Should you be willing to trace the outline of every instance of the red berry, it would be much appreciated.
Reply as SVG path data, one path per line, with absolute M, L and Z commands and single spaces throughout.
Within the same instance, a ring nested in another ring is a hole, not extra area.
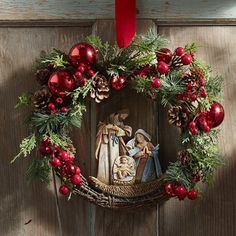
M 159 63 L 158 61 L 157 68 L 158 72 L 161 74 L 165 74 L 169 72 L 170 71 L 169 67 L 165 62 L 161 61 Z
M 53 167 L 60 167 L 61 165 L 61 163 L 59 159 L 55 157 L 53 157 L 50 162 Z
M 48 66 L 49 69 L 53 69 L 54 67 L 53 63 L 49 63 Z
M 175 192 L 174 187 L 171 183 L 166 183 L 164 186 L 165 194 L 170 197 L 174 197 L 175 196 Z
M 208 95 L 205 89 L 206 88 L 201 87 L 203 88 L 200 88 L 200 93 L 201 97 L 206 98 Z
M 188 126 L 191 130 L 192 129 L 196 128 L 196 122 L 192 121 L 190 122 L 189 122 Z
M 157 59 L 159 62 L 162 61 L 168 64 L 171 60 L 172 58 L 172 53 L 169 49 L 165 48 L 161 48 L 163 49 L 158 50 L 156 54 L 157 58 Z
M 68 111 L 69 110 L 65 107 L 61 107 L 60 110 L 62 113 L 67 113 Z
M 68 166 L 67 164 L 67 169 L 68 171 L 71 175 L 76 174 L 76 167 L 74 165 L 70 164 Z
M 193 89 L 193 84 L 191 83 L 187 83 L 186 88 L 189 92 L 190 91 Z
M 85 69 L 86 68 L 82 65 L 81 64 L 78 68 L 78 70 L 82 73 L 84 73 Z
M 204 79 L 200 79 L 199 82 L 200 87 L 201 86 L 205 86 L 206 85 L 206 81 Z
M 52 150 L 50 146 L 40 146 L 39 149 L 40 154 L 46 156 L 47 155 L 51 155 L 52 154 Z
M 51 142 L 49 138 L 45 138 L 47 139 L 42 140 L 41 145 L 46 147 L 47 146 L 51 146 Z
M 124 88 L 126 81 L 125 77 L 123 76 L 114 76 L 112 79 L 111 84 L 112 88 L 118 91 Z
M 198 197 L 198 193 L 195 189 L 191 189 L 190 192 L 189 190 L 187 195 L 190 200 L 194 200 Z
M 182 61 L 183 65 L 189 65 L 192 61 L 193 59 L 191 54 L 184 54 L 181 58 L 181 63 Z
M 208 132 L 212 129 L 207 125 L 205 125 L 201 128 L 203 128 L 204 132 Z
M 87 75 L 91 77 L 95 74 L 93 70 L 91 70 L 91 69 L 87 71 Z
M 178 56 L 182 56 L 186 53 L 185 52 L 184 48 L 180 47 L 179 47 L 175 49 L 175 54 Z
M 80 175 L 76 174 L 74 175 L 70 178 L 72 184 L 77 186 L 82 184 L 82 181 Z
M 192 93 L 190 97 L 192 101 L 198 100 L 196 99 L 198 98 L 197 94 L 193 93 L 193 95 Z
M 57 105 L 58 104 L 62 104 L 63 103 L 63 99 L 60 97 L 59 96 L 56 100 Z
M 55 111 L 55 107 L 54 103 L 49 103 L 48 105 L 48 109 L 51 111 Z
M 156 88 L 159 89 L 161 87 L 162 83 L 160 79 L 158 78 L 153 78 L 151 85 L 152 88 Z
M 85 77 L 84 77 L 80 79 L 79 82 L 79 86 L 82 87 L 85 85 L 88 79 Z
M 199 132 L 197 128 L 194 128 L 190 129 L 190 131 L 192 134 L 193 135 L 197 135 Z
M 197 183 L 198 182 L 199 182 L 201 178 L 199 174 L 195 174 L 193 177 L 193 182 Z
M 180 199 L 178 200 L 184 200 L 184 199 L 187 195 L 187 191 L 183 186 L 179 186 L 175 188 L 175 192 L 176 196 Z
M 74 75 L 77 79 L 80 79 L 82 77 L 82 73 L 80 71 L 76 71 Z
M 66 185 L 62 185 L 61 187 L 60 185 L 59 192 L 64 195 L 68 195 L 70 191 L 68 187 Z
M 60 150 L 59 156 L 61 161 L 65 162 L 69 160 L 69 156 L 68 152 L 67 152 L 63 150 L 61 152 Z
M 75 174 L 80 175 L 81 171 L 79 167 L 77 166 L 75 169 Z

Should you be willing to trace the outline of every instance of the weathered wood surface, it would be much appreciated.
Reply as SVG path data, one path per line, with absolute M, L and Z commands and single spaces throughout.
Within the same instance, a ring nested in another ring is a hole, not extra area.
M 227 161 L 226 166 L 215 174 L 213 185 L 203 190 L 203 196 L 202 200 L 192 202 L 187 200 L 182 202 L 174 199 L 167 202 L 161 207 L 160 214 L 160 235 L 165 236 L 172 236 L 176 235 L 187 236 L 191 235 L 196 236 L 224 236 L 222 235 L 232 236 L 236 235 L 236 228 L 235 224 L 236 216 L 236 206 L 235 202 L 236 196 L 236 190 L 235 186 L 236 180 L 236 117 L 236 82 L 235 78 L 236 56 L 236 27 L 174 27 L 172 28 L 160 27 L 159 32 L 168 38 L 171 42 L 172 48 L 186 44 L 188 42 L 197 42 L 200 47 L 198 52 L 198 56 L 211 65 L 214 72 L 221 74 L 225 77 L 223 99 L 223 105 L 225 109 L 225 119 L 223 123 L 220 138 L 220 149 L 222 154 L 226 157 Z M 169 146 L 169 143 L 175 143 L 176 133 L 161 132 L 160 142 L 163 142 L 164 148 L 168 158 L 176 151 L 176 144 Z M 161 129 L 165 130 L 169 129 L 168 125 L 163 125 Z M 170 150 L 168 152 L 168 145 Z
M 23 92 L 36 90 L 37 86 L 31 69 L 34 59 L 38 57 L 42 49 L 50 50 L 54 47 L 67 51 L 71 45 L 90 33 L 91 28 L 48 28 L 0 28 L 0 99 L 1 103 L 0 130 L 0 144 L 1 161 L 0 170 L 1 186 L 0 197 L 1 201 L 0 210 L 0 221 L 1 235 L 61 235 L 60 228 L 59 219 L 57 215 L 57 210 L 60 206 L 60 216 L 64 235 L 70 235 L 70 224 L 73 224 L 80 228 L 81 235 L 89 235 L 89 227 L 86 227 L 87 221 L 86 217 L 88 203 L 74 199 L 69 204 L 63 200 L 59 200 L 59 207 L 57 204 L 53 183 L 47 185 L 37 182 L 27 185 L 24 176 L 26 169 L 34 156 L 19 160 L 10 166 L 10 159 L 19 151 L 18 146 L 21 139 L 28 135 L 29 131 L 24 123 L 24 119 L 30 110 L 14 109 L 18 96 Z M 82 170 L 86 171 L 87 165 L 87 160 L 82 160 Z M 86 158 L 86 148 L 78 152 Z M 78 135 L 75 139 L 76 144 L 81 143 L 81 139 L 77 141 Z M 74 215 L 72 210 L 78 209 Z
M 13 21 L 20 20 L 26 21 L 37 20 L 63 20 L 106 19 L 114 19 L 114 1 L 108 0 L 91 0 L 93 1 L 82 0 L 78 1 L 74 0 L 30 0 L 32 1 L 20 0 L 16 1 L 12 0 L 0 0 L 0 20 L 4 21 L 15 20 Z M 231 19 L 235 21 L 236 15 L 235 0 L 224 0 L 226 1 L 216 0 L 194 1 L 181 0 L 177 1 L 173 0 L 161 0 L 157 1 L 153 0 L 137 0 L 137 18 L 154 19 L 162 22 L 171 21 L 182 21 L 195 20 L 196 22 L 209 19 L 216 23 L 221 19 L 224 21 Z

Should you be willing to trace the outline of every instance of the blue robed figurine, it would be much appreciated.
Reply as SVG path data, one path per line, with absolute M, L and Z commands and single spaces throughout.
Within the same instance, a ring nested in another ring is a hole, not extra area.
M 126 146 L 129 150 L 128 152 L 130 156 L 134 158 L 136 163 L 136 171 L 135 182 L 138 183 L 151 181 L 156 179 L 160 177 L 162 174 L 160 163 L 158 157 L 158 153 L 159 145 L 155 146 L 151 143 L 151 136 L 146 132 L 142 129 L 138 129 L 135 133 L 135 137 L 129 141 L 126 145 Z

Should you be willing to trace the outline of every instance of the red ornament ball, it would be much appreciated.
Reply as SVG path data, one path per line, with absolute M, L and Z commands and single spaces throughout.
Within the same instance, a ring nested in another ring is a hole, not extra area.
M 60 160 L 64 162 L 68 161 L 69 159 L 69 155 L 67 151 L 62 150 L 61 152 L 60 150 L 59 156 Z
M 126 81 L 125 77 L 121 76 L 114 76 L 112 79 L 111 84 L 112 88 L 118 91 L 122 89 L 125 85 Z
M 171 60 L 172 58 L 172 52 L 167 48 L 161 48 L 161 49 L 157 51 L 156 55 L 157 59 L 159 62 L 162 61 L 168 64 Z
M 188 126 L 191 130 L 192 129 L 196 128 L 196 122 L 192 121 L 190 122 L 189 122 Z
M 182 61 L 183 65 L 187 65 L 191 64 L 193 59 L 191 54 L 184 54 L 181 58 L 181 63 Z
M 79 167 L 77 166 L 75 169 L 75 174 L 80 175 L 81 171 Z
M 157 68 L 158 72 L 161 74 L 165 74 L 169 72 L 170 71 L 169 67 L 165 62 L 161 61 L 159 63 L 158 61 Z
M 52 74 L 49 79 L 48 84 L 49 89 L 53 95 L 57 96 L 58 97 L 64 97 L 66 96 L 66 92 L 71 92 L 75 89 L 75 85 L 76 85 L 74 77 L 67 72 L 68 71 L 60 70 L 62 71 L 57 71 Z
M 55 111 L 55 107 L 54 103 L 49 103 L 48 105 L 48 109 L 51 111 Z
M 63 195 L 68 195 L 70 191 L 70 190 L 66 185 L 62 185 L 61 187 L 60 185 L 59 192 Z
M 151 85 L 152 89 L 153 88 L 159 89 L 161 87 L 162 83 L 160 79 L 158 78 L 153 78 Z
M 196 135 L 200 132 L 199 131 L 195 126 L 195 128 L 191 128 L 190 131 L 192 135 Z
M 185 49 L 181 47 L 179 47 L 175 49 L 175 54 L 178 56 L 183 56 L 185 53 Z
M 68 111 L 69 110 L 65 107 L 61 107 L 60 110 L 62 113 L 67 113 Z
M 190 200 L 194 200 L 197 199 L 198 195 L 198 192 L 194 189 L 190 189 L 192 190 L 188 191 L 187 195 Z
M 63 103 L 63 99 L 59 97 L 56 99 L 56 103 L 58 104 L 62 104 Z
M 164 190 L 166 195 L 169 197 L 174 197 L 175 195 L 175 190 L 173 184 L 169 183 L 166 183 L 164 186 Z
M 179 200 L 184 200 L 184 199 L 187 195 L 188 192 L 187 191 L 183 186 L 179 186 L 175 188 L 175 193 Z
M 72 184 L 78 186 L 82 184 L 82 181 L 80 175 L 76 174 L 72 176 L 71 179 L 70 178 Z
M 85 77 L 84 77 L 78 80 L 78 82 L 80 87 L 83 87 L 86 83 L 88 79 Z
M 95 63 L 97 53 L 96 49 L 94 47 L 87 43 L 79 43 L 77 44 L 76 44 L 70 49 L 69 56 L 70 61 L 73 66 L 78 67 L 82 64 L 81 63 L 85 64 L 86 65 L 91 65 Z M 85 71 L 81 71 L 82 73 Z
M 213 123 L 212 126 L 213 128 L 218 126 L 223 122 L 224 118 L 224 109 L 222 105 L 221 104 L 217 102 L 213 102 L 213 103 L 210 108 L 210 111 L 208 113 L 210 118 Z

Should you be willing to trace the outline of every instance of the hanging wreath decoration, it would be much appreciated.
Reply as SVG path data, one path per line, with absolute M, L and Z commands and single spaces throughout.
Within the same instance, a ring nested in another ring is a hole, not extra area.
M 154 29 L 150 29 L 145 35 L 136 36 L 131 45 L 121 49 L 114 45 L 103 43 L 99 37 L 93 36 L 86 37 L 84 41 L 73 46 L 68 55 L 56 49 L 49 53 L 43 52 L 35 64 L 36 78 L 42 88 L 31 94 L 24 94 L 20 96 L 18 106 L 32 106 L 32 112 L 28 120 L 31 131 L 31 135 L 21 141 L 19 154 L 11 161 L 14 162 L 18 156 L 28 156 L 36 147 L 41 156 L 33 161 L 26 173 L 29 180 L 37 177 L 43 181 L 48 181 L 51 167 L 63 182 L 58 191 L 64 195 L 78 194 L 103 207 L 118 208 L 130 208 L 146 205 L 172 197 L 176 197 L 181 200 L 187 197 L 192 200 L 197 199 L 199 190 L 197 186 L 199 182 L 208 183 L 211 179 L 215 169 L 223 163 L 223 159 L 218 151 L 217 138 L 218 131 L 216 127 L 220 125 L 224 118 L 224 110 L 221 104 L 217 101 L 220 97 L 223 78 L 219 76 L 212 76 L 210 67 L 205 65 L 195 57 L 197 48 L 195 44 L 189 44 L 184 47 L 177 47 L 173 52 L 166 47 L 167 40 L 158 35 Z M 109 99 L 110 92 L 122 93 L 123 87 L 128 87 L 150 98 L 159 102 L 168 109 L 168 115 L 169 123 L 181 129 L 181 140 L 182 146 L 178 153 L 176 162 L 170 164 L 162 178 L 158 180 L 158 185 L 149 185 L 152 191 L 144 196 L 130 197 L 113 196 L 97 190 L 86 179 L 80 172 L 80 168 L 74 163 L 76 151 L 67 132 L 71 126 L 80 127 L 83 115 L 86 110 L 86 98 L 93 99 L 99 104 L 105 99 Z

